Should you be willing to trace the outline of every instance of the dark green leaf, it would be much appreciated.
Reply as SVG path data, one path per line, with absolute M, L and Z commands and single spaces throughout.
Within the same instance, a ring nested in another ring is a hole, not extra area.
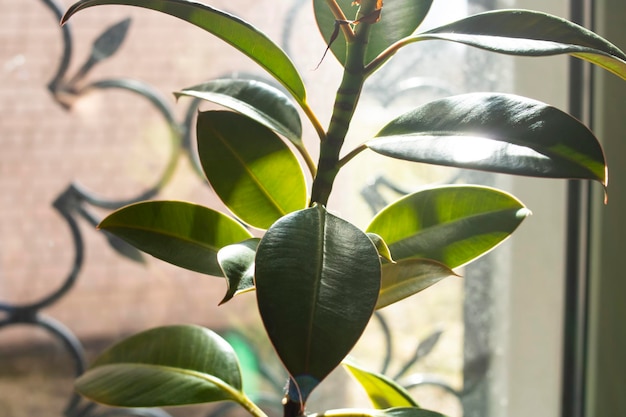
M 530 212 L 519 201 L 509 194 L 488 187 L 460 185 L 436 187 L 411 194 L 393 203 L 376 215 L 366 230 L 381 235 L 389 245 L 393 258 L 397 261 L 409 258 L 425 258 L 438 261 L 450 268 L 455 268 L 465 264 L 495 247 L 512 233 Z
M 423 21 L 431 6 L 433 0 L 395 0 L 384 2 L 380 20 L 372 26 L 365 61 L 369 63 L 384 50 L 394 43 L 412 34 Z M 328 44 L 333 31 L 335 19 L 325 0 L 314 0 L 314 10 L 317 24 L 324 39 Z M 331 45 L 331 50 L 340 63 L 344 64 L 347 46 L 345 40 L 341 34 Z M 348 19 L 355 19 L 357 8 L 351 6 L 351 1 L 344 0 L 339 2 L 340 6 Z
M 404 259 L 396 263 L 390 264 L 384 264 L 382 268 L 382 281 L 381 290 L 376 308 L 379 309 L 394 303 L 417 293 L 435 284 L 444 278 L 452 275 L 456 275 L 452 270 L 442 263 L 427 259 Z
M 87 371 L 75 382 L 78 392 L 97 402 L 120 407 L 153 407 L 182 405 L 227 400 L 242 402 L 242 382 L 237 358 L 231 346 L 219 336 L 207 329 L 195 326 L 168 326 L 148 330 L 133 336 L 115 345 L 103 353 Z
M 268 334 L 277 352 L 293 379 L 297 383 L 304 402 L 312 390 L 342 361 L 361 335 L 373 312 L 380 288 L 380 264 L 378 252 L 367 235 L 351 224 L 329 213 L 320 205 L 284 216 L 270 228 L 262 239 L 257 251 L 255 279 L 259 309 Z
M 576 119 L 555 108 L 534 100 L 518 96 L 492 93 L 472 93 L 447 98 L 431 102 L 403 115 L 389 123 L 377 134 L 377 138 L 367 143 L 368 147 L 379 153 L 396 158 L 419 162 L 513 174 L 541 177 L 592 179 L 606 185 L 606 167 L 602 148 L 591 131 Z
M 228 289 L 224 299 L 219 303 L 222 304 L 232 299 L 235 295 L 254 289 L 254 261 L 258 244 L 261 239 L 253 238 L 242 242 L 224 247 L 217 253 L 217 258 L 227 280 L 228 285 Z
M 593 63 L 610 71 L 626 80 L 626 54 L 614 45 L 591 31 L 564 19 L 540 12 L 521 10 L 500 10 L 478 14 L 429 31 L 404 40 L 404 44 L 428 39 L 453 41 L 495 52 L 524 56 L 544 56 L 562 54 L 570 54 Z
M 401 386 L 386 376 L 366 370 L 352 362 L 348 362 L 344 361 L 342 364 L 361 385 L 366 392 L 373 406 L 377 409 L 381 410 L 396 407 L 420 407 L 406 390 Z
M 252 59 L 271 74 L 293 94 L 297 101 L 302 104 L 306 102 L 306 91 L 300 76 L 290 59 L 276 44 L 263 33 L 253 26 L 237 17 L 198 2 L 185 0 L 82 0 L 71 6 L 62 18 L 62 23 L 66 22 L 70 17 L 80 10 L 97 5 L 125 5 L 136 6 L 161 12 L 181 19 L 197 26 L 225 41 Z
M 237 79 L 218 79 L 196 86 L 185 89 L 175 96 L 191 96 L 219 104 L 243 114 L 251 118 L 282 135 L 298 146 L 302 146 L 302 128 L 299 115 L 291 100 L 278 89 L 261 81 Z
M 228 216 L 205 207 L 184 202 L 166 201 L 149 201 L 128 206 L 120 209 L 111 214 L 100 223 L 99 227 L 121 238 L 137 248 L 169 263 L 191 270 L 211 275 L 223 276 L 217 261 L 218 250 L 223 247 L 253 237 L 250 233 L 240 224 Z
M 447 417 L 442 414 L 436 412 L 414 407 L 400 407 L 383 410 L 371 409 L 346 409 L 330 410 L 323 413 L 309 415 L 309 417 Z
M 201 163 L 208 180 L 217 194 L 233 213 L 244 222 L 258 228 L 266 229 L 279 218 L 290 212 L 306 207 L 306 184 L 303 172 L 297 159 L 289 147 L 272 131 L 252 119 L 237 113 L 226 111 L 208 111 L 199 114 L 197 125 L 198 150 Z

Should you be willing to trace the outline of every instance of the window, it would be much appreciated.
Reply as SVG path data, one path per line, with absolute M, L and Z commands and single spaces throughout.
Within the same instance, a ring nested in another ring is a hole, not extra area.
M 183 98 L 176 103 L 170 92 L 227 74 L 266 77 L 244 57 L 195 28 L 158 13 L 118 6 L 83 12 L 62 31 L 55 23 L 70 1 L 58 6 L 53 0 L 22 2 L 0 0 L 6 19 L 0 34 L 0 202 L 0 414 L 18 417 L 46 413 L 76 412 L 81 406 L 72 395 L 71 380 L 94 354 L 121 336 L 156 325 L 179 322 L 195 322 L 224 332 L 235 340 L 243 335 L 255 344 L 259 336 L 249 323 L 258 323 L 256 310 L 242 300 L 218 309 L 223 283 L 147 259 L 137 264 L 139 254 L 92 230 L 100 217 L 114 207 L 133 200 L 153 197 L 189 200 L 213 206 L 220 204 L 196 172 L 194 151 L 179 150 L 177 140 L 188 146 L 194 134 L 176 130 L 194 117 L 197 104 Z M 372 209 L 390 196 L 435 182 L 471 182 L 497 186 L 516 195 L 535 212 L 509 241 L 465 270 L 463 279 L 449 278 L 400 308 L 385 309 L 355 352 L 406 381 L 422 404 L 457 417 L 560 416 L 564 333 L 567 184 L 563 182 L 508 177 L 409 164 L 389 165 L 375 155 L 362 155 L 336 184 L 362 182 L 363 188 L 336 193 L 334 204 L 361 226 L 370 218 Z M 431 42 L 403 50 L 397 58 L 406 64 L 385 66 L 368 84 L 349 140 L 357 144 L 395 115 L 430 100 L 453 94 L 482 90 L 518 93 L 568 109 L 567 58 L 514 59 L 456 45 Z M 211 5 L 236 12 L 283 44 L 305 76 L 314 110 L 326 121 L 340 74 L 330 53 L 317 67 L 325 47 L 306 11 L 308 1 L 261 2 L 215 0 Z M 480 11 L 511 7 L 542 10 L 562 17 L 570 14 L 565 0 L 449 0 L 434 3 L 427 25 L 434 25 Z M 380 364 L 379 350 L 386 349 L 385 323 L 394 325 L 390 363 Z M 260 376 L 251 383 L 252 388 L 280 389 L 280 378 L 268 386 Z M 596 353 L 594 375 L 602 375 L 602 357 Z M 334 407 L 343 406 L 321 393 L 318 400 Z M 341 391 L 345 400 L 360 401 L 351 390 Z M 70 83 L 73 89 L 55 90 L 59 81 Z M 267 362 L 267 351 L 249 352 Z M 605 334 L 598 324 L 592 324 L 592 333 Z M 114 47 L 123 33 L 126 37 L 119 51 Z M 206 416 L 206 407 L 191 412 Z M 104 38 L 98 36 L 117 24 Z

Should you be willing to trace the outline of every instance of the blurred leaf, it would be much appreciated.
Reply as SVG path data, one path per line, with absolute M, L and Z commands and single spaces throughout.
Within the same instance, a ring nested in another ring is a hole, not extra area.
M 462 266 L 489 251 L 509 236 L 529 213 L 522 203 L 509 194 L 488 187 L 463 185 L 436 187 L 413 193 L 393 203 L 377 214 L 368 227 L 366 231 L 380 234 L 388 244 L 394 259 L 398 262 L 403 259 L 412 258 L 425 258 L 440 262 L 451 268 Z
M 395 0 L 384 3 L 380 20 L 372 26 L 365 60 L 367 64 L 384 50 L 394 43 L 412 34 L 423 21 L 431 6 L 433 0 Z M 328 5 L 326 0 L 313 0 L 316 21 L 319 29 L 326 43 L 329 43 L 335 24 L 335 19 Z M 345 40 L 341 35 L 331 44 L 331 51 L 343 66 L 345 61 L 347 45 Z M 342 1 L 339 5 L 348 19 L 355 19 L 357 8 L 351 6 L 351 1 Z
M 131 22 L 131 18 L 127 18 L 110 27 L 102 34 L 97 38 L 93 45 L 91 56 L 91 59 L 97 61 L 101 61 L 113 55 L 119 48 L 125 39 Z
M 417 361 L 422 358 L 426 357 L 434 348 L 437 344 L 443 332 L 442 330 L 436 330 L 425 339 L 420 342 L 413 357 L 414 360 Z
M 298 146 L 302 146 L 302 128 L 300 118 L 297 110 L 290 99 L 279 90 L 271 85 L 255 80 L 229 79 L 218 79 L 203 84 L 185 89 L 175 95 L 178 97 L 183 96 L 195 97 L 222 105 L 249 117 L 282 135 Z
M 389 248 L 386 243 L 382 238 L 382 237 L 374 233 L 368 233 L 367 235 L 377 248 L 380 257 L 387 261 L 392 263 L 394 262 L 391 255 Z
M 257 250 L 255 275 L 258 305 L 267 332 L 277 352 L 288 371 L 297 384 L 304 403 L 312 390 L 341 362 L 359 338 L 372 315 L 380 287 L 380 263 L 378 253 L 371 241 L 363 232 L 349 223 L 329 213 L 321 205 L 287 215 L 278 221 L 270 228 L 262 239 Z
M 351 362 L 344 361 L 342 364 L 361 385 L 366 392 L 373 406 L 377 409 L 381 410 L 394 407 L 420 407 L 405 389 L 389 378 L 380 374 L 368 371 Z
M 117 407 L 154 407 L 182 405 L 227 400 L 242 402 L 242 383 L 237 357 L 229 344 L 216 334 L 207 329 L 195 326 L 167 326 L 144 331 L 118 343 L 103 353 L 87 371 L 75 382 L 78 392 L 94 401 Z
M 215 276 L 223 276 L 217 260 L 218 250 L 223 247 L 252 237 L 250 233 L 240 224 L 231 218 L 219 212 L 197 205 L 184 202 L 168 201 L 148 201 L 127 206 L 112 213 L 101 222 L 99 227 L 121 238 L 141 250 L 169 263 L 191 270 Z
M 522 10 L 500 10 L 477 14 L 452 23 L 403 40 L 402 44 L 425 40 L 445 40 L 461 43 L 495 52 L 523 56 L 545 56 L 561 54 L 569 54 L 585 60 L 604 68 L 626 80 L 626 54 L 608 41 L 591 31 L 564 19 L 541 12 Z
M 438 342 L 443 331 L 440 329 L 435 331 L 422 341 L 418 345 L 414 352 L 413 356 L 405 362 L 403 366 L 393 378 L 394 380 L 398 380 L 402 377 L 421 359 L 427 356 L 434 348 Z M 414 374 L 409 377 L 409 379 L 415 379 L 424 378 L 422 374 Z M 409 388 L 411 384 L 407 385 L 407 380 L 402 380 L 402 385 Z
M 313 414 L 309 415 L 309 417 L 447 417 L 442 414 L 436 412 L 414 407 L 400 407 L 383 410 L 371 409 L 347 409 L 329 410 L 323 413 Z
M 266 229 L 276 220 L 288 213 L 306 207 L 306 184 L 303 171 L 297 159 L 289 147 L 272 131 L 263 125 L 241 114 L 228 111 L 208 111 L 198 114 L 197 130 L 198 150 L 201 163 L 207 178 L 214 190 L 230 210 L 244 222 L 257 228 Z
M 254 238 L 235 244 L 226 246 L 219 250 L 217 255 L 217 259 L 227 279 L 228 288 L 227 292 L 220 305 L 228 301 L 238 294 L 254 289 L 254 261 L 258 244 L 260 240 L 259 238 Z
M 390 264 L 384 264 L 382 267 L 382 284 L 380 293 L 376 308 L 379 309 L 394 303 L 417 293 L 435 284 L 441 280 L 449 276 L 456 275 L 452 270 L 442 263 L 427 259 L 404 259 L 396 263 Z
M 575 118 L 555 108 L 534 100 L 512 95 L 489 93 L 471 93 L 438 100 L 426 104 L 397 118 L 384 127 L 367 145 L 370 149 L 387 156 L 411 161 L 512 174 L 553 178 L 571 178 L 596 180 L 606 185 L 606 166 L 602 149 L 592 132 Z
M 250 24 L 235 16 L 195 1 L 181 0 L 82 0 L 72 5 L 61 19 L 63 24 L 75 13 L 86 8 L 99 5 L 123 5 L 136 6 L 161 12 L 181 19 L 201 28 L 228 43 L 246 55 L 266 70 L 282 84 L 286 87 L 299 103 L 306 103 L 306 91 L 299 73 L 287 55 L 270 39 L 266 35 Z

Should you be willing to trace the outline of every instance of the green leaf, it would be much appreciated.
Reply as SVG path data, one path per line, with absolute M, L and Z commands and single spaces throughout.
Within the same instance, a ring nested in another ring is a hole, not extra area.
M 603 68 L 626 80 L 626 54 L 614 45 L 592 31 L 561 18 L 540 12 L 521 10 L 499 10 L 474 15 L 452 23 L 403 40 L 402 44 L 425 40 L 445 40 L 461 43 L 495 52 L 523 56 L 545 56 L 561 54 L 569 54 L 586 60 Z
M 290 99 L 278 89 L 261 81 L 236 79 L 219 79 L 185 89 L 175 95 L 178 97 L 183 96 L 195 97 L 222 105 L 249 117 L 282 135 L 297 146 L 302 146 L 302 127 L 300 118 L 297 110 Z
M 195 326 L 181 325 L 156 328 L 135 335 L 122 341 L 105 351 L 83 375 L 76 380 L 76 387 L 79 393 L 97 402 L 120 407 L 149 407 L 172 406 L 227 400 L 243 402 L 242 384 L 238 360 L 233 350 L 227 342 L 210 330 Z
M 373 406 L 377 409 L 381 410 L 396 407 L 420 407 L 405 389 L 394 381 L 383 375 L 366 370 L 352 362 L 343 361 L 342 366 L 359 382 L 366 392 Z
M 256 249 L 260 240 L 259 238 L 253 238 L 239 243 L 223 247 L 217 254 L 217 259 L 227 279 L 228 287 L 227 292 L 220 305 L 228 301 L 238 294 L 254 289 L 254 261 L 256 253 Z
M 262 32 L 250 24 L 235 16 L 195 1 L 181 0 L 82 0 L 72 5 L 61 19 L 63 24 L 75 13 L 86 8 L 99 5 L 123 5 L 136 6 L 161 12 L 181 19 L 201 28 L 228 43 L 246 55 L 266 70 L 275 78 L 302 104 L 306 102 L 306 91 L 299 73 L 285 52 Z
M 395 0 L 384 3 L 380 20 L 372 26 L 365 59 L 369 63 L 392 44 L 412 34 L 422 22 L 426 16 L 432 4 L 433 0 Z M 318 27 L 327 45 L 334 30 L 335 19 L 325 0 L 314 0 L 314 12 Z M 345 39 L 340 35 L 331 46 L 331 50 L 342 65 L 345 63 L 347 46 Z M 338 2 L 348 19 L 354 19 L 357 8 L 351 6 L 351 1 L 344 0 Z
M 207 178 L 214 190 L 231 211 L 244 222 L 257 228 L 266 229 L 276 220 L 288 213 L 306 207 L 306 184 L 303 172 L 297 159 L 289 147 L 272 131 L 263 125 L 243 115 L 227 111 L 209 111 L 198 114 L 197 130 L 198 150 L 201 163 Z
M 267 332 L 279 356 L 298 387 L 303 404 L 312 390 L 341 362 L 354 345 L 364 330 L 373 312 L 380 288 L 380 263 L 377 250 L 365 233 L 349 223 L 329 213 L 320 205 L 284 216 L 270 228 L 262 239 L 257 251 L 255 276 L 259 310 Z
M 216 276 L 223 276 L 217 260 L 218 250 L 225 246 L 253 237 L 242 225 L 226 215 L 199 205 L 184 202 L 168 201 L 148 201 L 127 206 L 112 213 L 101 222 L 98 227 L 112 233 L 139 249 L 169 263 L 194 271 Z
M 428 103 L 393 120 L 377 134 L 377 138 L 366 144 L 370 149 L 387 156 L 411 161 L 521 175 L 555 178 L 572 178 L 597 180 L 606 186 L 606 166 L 603 151 L 598 141 L 589 129 L 573 117 L 555 108 L 534 100 L 513 95 L 489 93 L 472 93 L 445 98 Z
M 323 413 L 313 414 L 308 417 L 447 417 L 442 414 L 424 409 L 413 407 L 399 407 L 397 408 L 392 408 L 384 410 L 370 409 L 346 409 L 330 410 Z
M 366 230 L 378 234 L 387 242 L 395 261 L 410 258 L 425 258 L 440 262 L 450 268 L 462 266 L 495 247 L 512 233 L 529 213 L 522 203 L 509 194 L 489 187 L 461 185 L 462 186 L 441 186 L 420 191 L 404 197 L 388 206 L 376 215 Z
M 379 309 L 394 303 L 417 293 L 435 284 L 441 280 L 449 276 L 458 276 L 452 270 L 442 263 L 427 259 L 404 259 L 396 263 L 390 264 L 384 264 L 382 267 L 382 281 L 381 290 L 376 308 Z
M 374 233 L 368 233 L 367 235 L 377 248 L 380 257 L 385 260 L 389 262 L 394 262 L 391 255 L 389 248 L 386 243 L 382 237 Z

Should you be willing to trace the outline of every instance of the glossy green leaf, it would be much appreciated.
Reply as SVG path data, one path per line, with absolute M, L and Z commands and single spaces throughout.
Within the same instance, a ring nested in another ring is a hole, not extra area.
M 225 106 L 251 118 L 282 135 L 298 146 L 302 146 L 302 127 L 300 118 L 297 110 L 290 99 L 278 89 L 266 83 L 255 80 L 233 79 L 218 79 L 203 84 L 185 89 L 175 95 L 178 97 L 183 96 L 195 97 Z
M 445 98 L 428 103 L 393 120 L 377 134 L 377 138 L 367 143 L 369 148 L 381 154 L 410 161 L 538 177 L 592 179 L 606 185 L 606 165 L 602 148 L 591 131 L 576 119 L 560 110 L 537 101 L 513 95 L 489 93 L 472 93 Z
M 380 20 L 372 26 L 370 37 L 366 53 L 365 62 L 369 63 L 384 50 L 394 43 L 412 34 L 422 22 L 426 16 L 432 4 L 432 0 L 396 0 L 384 2 Z M 335 19 L 325 0 L 313 0 L 314 12 L 318 27 L 326 43 L 329 42 L 335 26 Z M 341 64 L 345 62 L 347 43 L 340 33 L 331 46 L 331 50 Z M 338 2 L 344 13 L 348 19 L 355 19 L 357 8 L 352 6 L 350 0 L 343 0 Z
M 306 103 L 306 92 L 301 77 L 292 62 L 282 49 L 278 46 L 262 32 L 250 24 L 233 15 L 198 2 L 186 0 L 82 0 L 72 5 L 65 14 L 62 20 L 62 24 L 78 11 L 94 6 L 103 5 L 123 5 L 136 6 L 161 12 L 181 19 L 201 28 L 228 43 L 246 55 L 266 70 L 282 84 L 286 87 L 299 103 Z
M 222 276 L 222 272 L 217 261 L 217 253 L 222 247 L 253 237 L 242 225 L 226 215 L 202 206 L 184 202 L 170 201 L 148 201 L 127 206 L 112 213 L 101 222 L 99 227 L 121 238 L 137 248 L 155 257 L 175 265 L 191 270 L 211 275 Z
M 394 303 L 417 293 L 435 284 L 448 276 L 457 275 L 452 270 L 442 263 L 427 259 L 404 259 L 396 263 L 390 264 L 384 264 L 382 268 L 382 281 L 381 290 L 376 308 L 379 309 Z
M 374 233 L 368 233 L 367 235 L 374 244 L 378 251 L 380 257 L 388 262 L 394 262 L 391 255 L 389 248 L 386 243 L 382 237 Z
M 226 111 L 209 111 L 198 114 L 197 129 L 198 151 L 203 169 L 209 182 L 217 194 L 232 212 L 244 222 L 257 228 L 266 229 L 276 220 L 288 213 L 306 207 L 306 184 L 304 174 L 297 159 L 291 150 L 273 131 L 253 120 L 238 113 Z
M 451 269 L 465 264 L 492 249 L 510 235 L 529 213 L 522 203 L 509 194 L 489 187 L 461 185 L 436 187 L 420 191 L 404 197 L 388 206 L 376 215 L 366 230 L 378 234 L 387 242 L 395 261 L 410 258 L 425 258 L 441 262 Z
M 406 390 L 397 383 L 384 375 L 368 371 L 352 362 L 344 361 L 342 364 L 347 371 L 357 380 L 364 389 L 373 405 L 376 409 L 382 410 L 394 407 L 420 407 Z
M 378 252 L 367 235 L 351 224 L 329 213 L 320 205 L 288 215 L 276 222 L 263 237 L 257 251 L 255 279 L 259 310 L 268 334 L 277 352 L 299 389 L 303 403 L 314 388 L 341 362 L 354 345 L 364 330 L 373 312 L 380 288 L 380 264 Z
M 227 280 L 228 288 L 227 292 L 220 305 L 228 301 L 238 294 L 254 289 L 254 261 L 258 244 L 260 240 L 259 238 L 253 238 L 242 242 L 224 247 L 217 253 L 217 259 L 222 269 Z
M 142 332 L 122 341 L 105 351 L 83 375 L 76 380 L 77 392 L 97 402 L 120 407 L 149 407 L 172 406 L 228 400 L 243 402 L 242 383 L 237 357 L 230 345 L 219 336 L 211 331 L 197 326 L 180 325 L 156 328 Z
M 432 411 L 415 407 L 398 407 L 384 410 L 372 409 L 344 409 L 330 410 L 323 413 L 313 414 L 309 415 L 309 417 L 447 417 L 442 414 Z
M 424 40 L 445 40 L 461 43 L 495 52 L 523 56 L 545 56 L 561 54 L 569 54 L 585 60 L 604 68 L 626 80 L 626 54 L 608 41 L 591 31 L 564 19 L 541 12 L 522 10 L 499 10 L 474 15 L 458 21 L 403 40 L 401 45 Z

